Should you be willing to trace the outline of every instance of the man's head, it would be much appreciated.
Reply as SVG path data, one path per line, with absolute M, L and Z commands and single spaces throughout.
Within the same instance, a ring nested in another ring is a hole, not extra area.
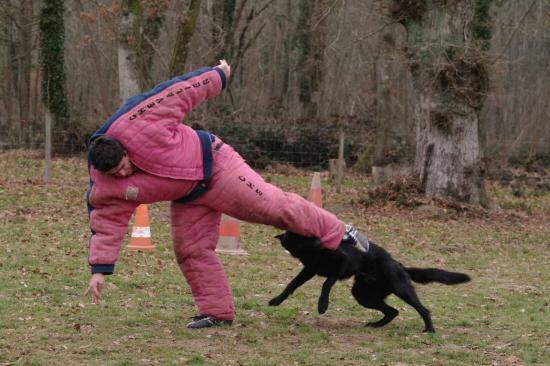
M 101 135 L 92 142 L 90 149 L 90 160 L 95 168 L 109 175 L 117 177 L 125 177 L 131 175 L 134 171 L 134 166 L 130 161 L 126 151 L 120 142 L 114 138 L 106 135 Z

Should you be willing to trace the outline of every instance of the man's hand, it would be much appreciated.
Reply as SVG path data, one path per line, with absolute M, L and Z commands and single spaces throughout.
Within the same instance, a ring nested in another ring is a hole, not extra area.
M 229 65 L 226 60 L 220 60 L 220 63 L 216 67 L 222 70 L 224 73 L 226 77 L 226 79 L 229 79 L 231 72 L 230 66 Z
M 91 291 L 92 297 L 92 302 L 95 304 L 99 304 L 102 298 L 101 295 L 102 288 L 104 284 L 104 275 L 101 273 L 94 273 L 89 283 L 89 285 L 84 295 L 85 296 L 89 294 Z

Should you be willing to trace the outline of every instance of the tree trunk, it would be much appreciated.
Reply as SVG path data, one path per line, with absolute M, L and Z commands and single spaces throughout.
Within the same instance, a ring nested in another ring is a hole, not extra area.
M 300 12 L 297 24 L 295 45 L 298 53 L 298 69 L 299 99 L 303 106 L 304 115 L 311 118 L 316 116 L 318 111 L 318 106 L 319 94 L 323 79 L 324 52 L 326 45 L 326 15 L 324 11 L 326 10 L 326 1 L 300 0 L 299 7 Z
M 283 51 L 281 65 L 281 79 L 282 81 L 280 90 L 278 95 L 276 94 L 277 97 L 280 102 L 280 106 L 279 109 L 289 108 L 291 104 L 291 97 L 292 93 L 290 91 L 291 67 L 291 51 L 290 42 L 288 38 L 285 33 L 285 38 L 283 42 Z M 288 19 L 291 19 L 292 13 L 292 7 L 291 0 L 288 0 L 286 4 L 286 8 L 284 13 Z M 283 29 L 282 25 L 280 29 Z
M 89 46 L 82 51 L 89 50 L 89 56 L 93 64 L 95 70 L 93 71 L 96 74 L 95 83 L 100 91 L 99 93 L 99 104 L 98 109 L 102 111 L 111 110 L 112 102 L 110 95 L 106 92 L 109 88 L 108 79 L 108 73 L 103 69 L 102 58 L 99 47 L 98 42 L 94 37 L 93 31 L 89 21 L 81 16 L 81 20 L 79 24 L 82 28 L 79 27 L 78 32 L 84 36 L 82 37 L 89 37 L 90 41 Z M 75 0 L 74 7 L 78 13 L 83 14 L 84 12 L 84 8 L 81 0 Z M 88 55 L 84 53 L 84 57 Z
M 139 61 L 138 65 L 141 68 L 139 72 L 143 81 L 140 85 L 142 90 L 147 90 L 154 86 L 156 83 L 152 75 L 152 67 L 154 58 L 164 57 L 159 52 L 156 45 L 159 39 L 165 18 L 164 14 L 168 7 L 169 1 L 141 1 L 141 15 L 139 25 L 140 28 L 138 46 Z
M 154 44 L 160 35 L 160 30 L 164 21 L 164 12 L 167 6 L 167 2 L 144 2 L 141 0 L 122 0 L 122 14 L 120 19 L 119 28 L 118 63 L 119 73 L 119 89 L 121 93 L 120 98 L 124 100 L 140 91 L 146 90 L 152 87 L 154 83 L 151 73 L 151 67 L 154 56 L 160 57 Z
M 6 28 L 6 39 L 7 37 L 6 53 L 2 55 L 6 59 L 1 62 L 5 65 L 3 69 L 2 92 L 2 99 L 7 120 L 7 126 L 9 126 L 8 132 L 12 132 L 15 128 L 14 126 L 15 114 L 16 100 L 14 88 L 14 76 L 13 59 L 15 55 L 14 24 L 7 16 L 5 20 Z M 10 140 L 14 140 L 13 136 L 9 136 Z
M 223 5 L 219 8 L 224 10 L 221 16 L 221 25 L 223 42 L 221 51 L 218 55 L 217 59 L 227 59 L 231 63 L 233 62 L 234 44 L 234 35 L 235 31 L 234 27 L 235 23 L 236 0 L 222 0 Z
M 427 196 L 455 199 L 461 201 L 484 204 L 486 199 L 483 184 L 481 165 L 481 155 L 479 141 L 479 130 L 477 113 L 470 107 L 465 105 L 457 105 L 452 113 L 447 116 L 440 115 L 434 108 L 433 97 L 428 93 L 422 93 L 419 97 L 416 116 L 417 130 L 415 168 L 417 174 Z M 440 123 L 446 123 L 442 127 Z
M 314 8 L 312 22 L 310 29 L 311 35 L 311 55 L 307 69 L 307 74 L 310 78 L 311 82 L 311 92 L 313 99 L 306 109 L 306 115 L 313 117 L 317 115 L 321 98 L 322 87 L 324 78 L 323 77 L 325 70 L 324 54 L 326 46 L 327 19 L 328 15 L 326 12 L 329 6 L 326 0 L 317 0 L 310 5 Z
M 376 166 L 384 166 L 390 164 L 389 155 L 389 137 L 388 135 L 391 130 L 393 125 L 393 121 L 390 103 L 391 101 L 391 94 L 389 82 L 390 78 L 389 72 L 389 66 L 386 61 L 384 53 L 377 55 L 374 69 L 375 91 L 375 109 L 377 126 L 375 136 L 375 143 L 374 154 L 372 164 Z M 386 47 L 379 47 L 383 50 Z
M 187 12 L 181 21 L 174 48 L 172 59 L 170 66 L 170 78 L 184 72 L 185 65 L 188 55 L 189 43 L 194 33 L 196 22 L 198 18 L 201 2 L 201 0 L 191 0 Z
M 393 16 L 407 27 L 409 48 L 412 52 L 410 63 L 413 80 L 418 97 L 415 116 L 417 129 L 415 168 L 427 196 L 437 197 L 484 205 L 486 201 L 481 163 L 481 149 L 479 141 L 479 114 L 487 88 L 487 74 L 483 52 L 488 46 L 490 35 L 487 1 L 460 0 L 452 2 L 434 2 L 429 9 L 425 4 L 398 1 L 394 1 Z
M 69 114 L 69 106 L 66 95 L 64 60 L 65 33 L 64 18 L 64 0 L 44 0 L 42 4 L 40 19 L 41 66 L 43 75 L 42 84 L 42 98 L 44 103 L 47 107 L 54 117 L 54 129 L 57 133 L 53 135 L 53 141 L 61 152 L 68 152 L 76 148 L 79 137 L 77 133 L 78 128 L 70 123 Z
M 31 66 L 32 44 L 32 34 L 33 12 L 32 1 L 28 0 L 23 0 L 21 6 L 22 10 L 20 15 L 19 24 L 21 24 L 21 40 L 19 52 L 20 52 L 18 76 L 19 76 L 18 87 L 18 97 L 20 105 L 20 113 L 19 117 L 21 132 L 27 127 L 31 125 L 30 116 L 30 88 L 31 82 L 30 78 Z M 31 136 L 27 136 L 27 140 L 31 140 Z
M 118 60 L 119 82 L 120 101 L 125 101 L 130 97 L 140 92 L 140 78 L 136 64 L 136 53 L 133 46 L 137 41 L 135 33 L 137 27 L 138 17 L 135 13 L 136 7 L 140 7 L 139 1 L 125 0 L 123 3 L 123 13 L 120 20 L 119 29 Z

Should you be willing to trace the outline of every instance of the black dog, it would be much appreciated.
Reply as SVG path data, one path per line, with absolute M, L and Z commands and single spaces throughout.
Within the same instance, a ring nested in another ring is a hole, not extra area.
M 420 302 L 411 281 L 422 283 L 438 282 L 449 285 L 462 283 L 470 281 L 470 277 L 466 274 L 431 268 L 414 268 L 406 267 L 394 260 L 388 252 L 381 247 L 361 236 L 358 240 L 364 248 L 359 248 L 355 242 L 344 241 L 335 252 L 322 247 L 318 239 L 305 237 L 288 232 L 277 236 L 285 248 L 305 266 L 302 270 L 287 286 L 282 293 L 270 301 L 269 305 L 278 306 L 299 287 L 316 275 L 328 278 L 323 284 L 318 303 L 318 313 L 323 314 L 328 308 L 330 290 L 337 280 L 342 280 L 355 276 L 352 291 L 354 298 L 364 307 L 378 310 L 385 314 L 383 318 L 377 321 L 367 323 L 366 326 L 381 327 L 392 321 L 398 314 L 398 310 L 386 304 L 384 300 L 390 294 L 394 294 L 416 309 L 423 319 L 425 324 L 424 332 L 434 332 L 430 313 Z

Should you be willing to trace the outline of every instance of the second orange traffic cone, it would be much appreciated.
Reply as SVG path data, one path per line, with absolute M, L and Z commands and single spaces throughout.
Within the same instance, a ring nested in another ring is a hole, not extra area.
M 313 176 L 310 190 L 308 196 L 308 200 L 312 202 L 316 205 L 320 207 L 323 207 L 322 200 L 322 195 L 320 179 L 320 174 L 319 172 L 315 172 Z
M 148 208 L 146 204 L 141 204 L 136 208 L 135 213 L 135 219 L 132 231 L 132 234 L 130 242 L 128 246 L 128 250 L 141 251 L 151 251 L 155 249 L 155 247 L 151 241 L 151 232 L 149 224 L 148 212 Z
M 216 252 L 228 254 L 239 255 L 245 255 L 249 254 L 240 247 L 240 227 L 239 220 L 236 219 L 224 214 L 222 214 L 221 222 L 220 223 L 219 238 L 216 249 Z

